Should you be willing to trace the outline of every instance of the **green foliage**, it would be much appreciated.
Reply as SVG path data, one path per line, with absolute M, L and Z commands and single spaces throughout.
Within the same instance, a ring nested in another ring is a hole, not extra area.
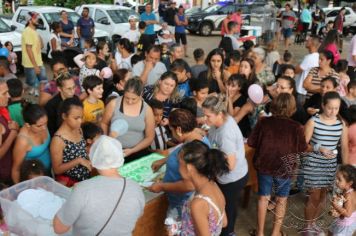
M 113 4 L 113 0 L 66 0 L 34 0 L 34 5 L 41 6 L 59 6 L 73 9 L 77 6 L 79 6 L 82 4 L 92 4 L 96 3 L 107 4 Z

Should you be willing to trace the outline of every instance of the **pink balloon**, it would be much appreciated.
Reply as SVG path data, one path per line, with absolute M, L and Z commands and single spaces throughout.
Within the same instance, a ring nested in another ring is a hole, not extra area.
M 248 95 L 251 100 L 256 104 L 258 104 L 262 103 L 264 95 L 263 90 L 261 86 L 257 84 L 252 84 L 248 89 Z
M 113 76 L 113 72 L 112 71 L 109 67 L 104 67 L 106 68 L 103 68 L 101 72 L 102 72 L 103 78 L 107 78 L 105 79 L 110 78 Z

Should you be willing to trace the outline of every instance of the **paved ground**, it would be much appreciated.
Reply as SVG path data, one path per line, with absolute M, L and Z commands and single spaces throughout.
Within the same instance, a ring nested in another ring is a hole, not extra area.
M 283 230 L 289 234 L 287 235 L 298 235 L 298 229 L 302 229 L 305 224 L 303 210 L 304 212 L 304 200 L 305 197 L 302 193 L 289 197 L 288 203 L 288 207 L 284 224 Z M 252 192 L 249 205 L 247 209 L 240 209 L 240 213 L 235 226 L 235 231 L 238 236 L 248 236 L 251 229 L 255 228 L 256 224 L 256 209 L 257 197 L 255 193 Z M 220 40 L 219 34 L 217 33 L 209 37 L 194 36 L 188 35 L 188 50 L 189 58 L 186 60 L 191 64 L 195 63 L 192 54 L 194 49 L 199 47 L 204 49 L 207 56 L 208 52 L 216 47 L 217 47 Z M 304 45 L 293 45 L 289 48 L 294 57 L 294 63 L 298 64 L 307 52 Z M 318 220 L 319 225 L 323 227 L 326 230 L 331 220 L 327 213 L 328 206 L 326 206 L 326 210 L 323 212 L 323 216 Z M 270 235 L 273 221 L 273 213 L 269 212 L 267 217 L 266 230 L 266 235 Z M 346 38 L 344 41 L 344 53 L 342 54 L 342 58 L 346 58 L 346 53 L 349 49 L 349 44 L 350 38 Z M 284 50 L 281 42 L 278 49 L 282 56 Z M 47 69 L 49 78 L 53 78 L 48 66 L 47 64 Z

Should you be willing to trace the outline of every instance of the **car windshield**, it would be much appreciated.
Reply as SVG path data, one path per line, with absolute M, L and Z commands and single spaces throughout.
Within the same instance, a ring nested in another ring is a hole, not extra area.
M 213 5 L 204 9 L 203 11 L 206 13 L 211 13 L 217 11 L 222 8 L 222 5 L 216 4 L 214 5 Z
M 11 32 L 11 30 L 9 26 L 1 19 L 0 20 L 0 33 Z
M 60 20 L 60 13 L 54 12 L 50 12 L 52 13 L 45 13 L 43 14 L 45 18 L 49 25 L 53 23 L 54 22 L 59 22 Z M 68 19 L 74 23 L 75 26 L 77 22 L 80 17 L 76 12 L 67 12 L 68 16 Z
M 121 9 L 119 10 L 107 10 L 108 15 L 110 16 L 112 20 L 115 24 L 122 23 L 127 23 L 128 21 L 128 17 L 131 15 L 136 15 L 138 19 L 140 18 L 138 14 L 133 10 L 129 9 Z

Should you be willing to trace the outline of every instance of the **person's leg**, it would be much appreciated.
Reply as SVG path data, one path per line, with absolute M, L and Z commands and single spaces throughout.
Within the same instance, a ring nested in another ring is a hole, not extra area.
M 322 212 L 325 208 L 327 201 L 326 203 L 327 199 L 327 190 L 326 188 L 322 188 L 321 190 L 320 188 L 320 194 L 319 203 L 317 207 L 317 209 L 315 213 L 314 218 L 315 220 L 319 218 L 320 217 Z
M 37 76 L 35 72 L 34 68 L 24 68 L 24 71 L 26 79 L 26 84 L 30 87 L 29 94 L 32 95 L 34 94 L 35 90 L 34 88 L 37 86 Z
M 287 197 L 277 197 L 276 200 L 276 204 L 273 227 L 272 234 L 270 235 L 275 236 L 280 236 L 284 217 L 285 215 L 287 203 Z
M 276 187 L 276 197 L 277 195 L 276 201 L 276 205 L 274 222 L 273 227 L 272 236 L 279 236 L 281 232 L 281 228 L 283 223 L 283 221 L 285 214 L 287 202 L 287 199 L 290 191 L 291 179 L 289 178 L 274 178 L 274 184 Z
M 309 195 L 310 194 L 307 200 L 307 202 L 305 206 L 305 219 L 307 223 L 307 228 L 311 228 L 311 227 L 315 220 L 315 216 L 319 205 L 320 195 L 320 189 L 312 189 L 310 190 L 309 191 Z
M 257 218 L 257 226 L 256 235 L 259 236 L 263 236 L 264 234 L 265 221 L 266 217 L 267 209 L 271 194 L 272 191 L 273 179 L 271 176 L 266 175 L 258 174 L 258 191 L 259 199 L 258 197 Z
M 182 34 L 181 35 L 181 39 L 184 49 L 185 57 L 188 57 L 187 44 L 187 38 L 185 33 L 184 33 Z
M 178 44 L 180 43 L 180 40 L 179 33 L 175 32 L 174 36 L 175 34 L 175 43 Z

